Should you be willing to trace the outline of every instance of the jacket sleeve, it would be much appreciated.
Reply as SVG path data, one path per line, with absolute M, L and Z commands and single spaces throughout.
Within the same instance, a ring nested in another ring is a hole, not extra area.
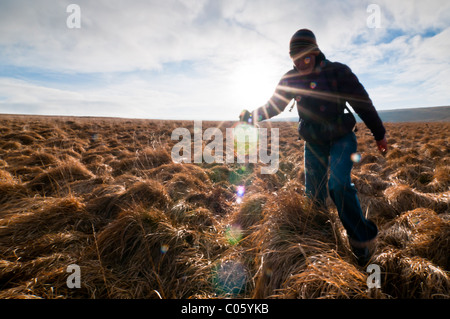
M 339 68 L 337 81 L 339 91 L 343 99 L 345 99 L 359 116 L 370 130 L 377 141 L 381 140 L 384 138 L 386 131 L 384 126 L 367 92 L 356 76 L 348 66 L 341 64 Z
M 294 97 L 291 89 L 289 84 L 289 80 L 292 76 L 292 71 L 287 72 L 279 82 L 276 88 L 274 93 L 267 103 L 253 111 L 252 114 L 253 119 L 256 119 L 256 123 L 257 122 L 269 119 L 279 114 L 284 111 L 286 107 L 291 101 Z

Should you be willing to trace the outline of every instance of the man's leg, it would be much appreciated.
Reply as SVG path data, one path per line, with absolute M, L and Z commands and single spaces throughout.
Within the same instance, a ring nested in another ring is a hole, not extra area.
M 353 162 L 351 159 L 351 155 L 356 152 L 357 148 L 356 136 L 353 132 L 336 141 L 331 147 L 330 156 L 330 170 L 329 189 L 330 195 L 336 206 L 341 220 L 347 232 L 351 245 L 355 245 L 364 249 L 365 245 L 376 237 L 378 230 L 375 224 L 364 217 L 357 194 L 356 190 L 353 183 L 351 183 L 351 170 L 353 166 Z
M 306 142 L 304 152 L 305 181 L 306 195 L 321 209 L 326 210 L 326 200 L 328 196 L 327 188 L 328 172 L 329 154 L 330 148 L 327 146 L 309 143 Z

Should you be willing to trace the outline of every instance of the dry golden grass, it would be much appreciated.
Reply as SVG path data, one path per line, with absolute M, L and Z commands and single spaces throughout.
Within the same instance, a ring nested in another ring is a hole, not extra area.
M 282 298 L 299 298 L 303 299 L 318 298 L 322 299 L 375 298 L 387 298 L 384 294 L 377 290 L 371 291 L 367 290 L 367 275 L 362 272 L 352 264 L 344 260 L 335 252 L 331 251 L 326 253 L 315 255 L 309 258 L 308 262 L 304 270 L 297 272 L 286 281 L 275 297 Z
M 270 175 L 260 174 L 260 164 L 178 164 L 171 161 L 170 152 L 177 141 L 171 141 L 171 132 L 180 126 L 194 132 L 192 121 L 167 121 L 19 116 L 10 115 L 0 118 L 0 298 L 366 298 L 450 298 L 450 203 L 450 150 L 449 123 L 422 123 L 386 124 L 390 149 L 386 157 L 377 154 L 371 133 L 359 123 L 358 140 L 362 160 L 355 164 L 352 176 L 365 214 L 379 225 L 380 235 L 371 263 L 379 264 L 382 272 L 381 288 L 367 290 L 367 270 L 357 265 L 335 208 L 331 205 L 328 213 L 317 211 L 304 195 L 303 142 L 297 140 L 296 124 L 290 123 L 262 123 L 266 127 L 272 125 L 280 129 L 280 159 L 278 172 Z M 69 275 L 66 270 L 69 264 L 78 264 L 81 270 L 81 288 L 68 288 L 66 281 Z M 203 122 L 203 129 L 218 127 L 224 132 L 235 123 Z M 238 204 L 236 193 L 239 185 L 246 186 L 242 202 Z

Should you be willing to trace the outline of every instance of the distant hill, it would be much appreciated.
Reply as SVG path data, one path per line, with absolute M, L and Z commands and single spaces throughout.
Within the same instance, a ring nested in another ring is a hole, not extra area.
M 380 118 L 385 122 L 425 122 L 446 121 L 450 121 L 450 106 L 443 106 L 439 107 L 431 107 L 417 108 L 407 109 L 385 110 L 379 111 Z
M 450 106 L 441 106 L 439 107 L 433 107 L 413 108 L 405 109 L 383 110 L 378 111 L 379 115 L 383 122 L 423 122 L 450 121 Z M 276 119 L 278 118 L 271 119 L 274 121 L 298 121 L 298 116 L 294 117 Z M 361 119 L 355 113 L 358 122 L 361 122 Z

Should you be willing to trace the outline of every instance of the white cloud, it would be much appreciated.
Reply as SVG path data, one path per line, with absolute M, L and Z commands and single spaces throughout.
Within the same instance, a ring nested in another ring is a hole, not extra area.
M 241 109 L 259 107 L 271 94 L 281 75 L 292 66 L 288 56 L 288 43 L 291 36 L 298 28 L 307 27 L 315 32 L 319 44 L 329 59 L 348 64 L 361 79 L 379 108 L 409 106 L 415 101 L 417 107 L 449 103 L 448 80 L 450 49 L 450 3 L 446 1 L 376 1 L 381 10 L 381 29 L 367 28 L 367 7 L 372 1 L 363 1 L 233 0 L 201 0 L 65 1 L 39 0 L 33 1 L 7 0 L 0 3 L 0 66 L 17 67 L 35 72 L 65 74 L 65 78 L 79 74 L 103 74 L 104 82 L 92 81 L 80 86 L 69 81 L 64 83 L 45 78 L 22 76 L 20 82 L 12 72 L 2 75 L 0 93 L 0 112 L 17 109 L 13 105 L 37 112 L 67 113 L 72 111 L 76 115 L 92 115 L 173 118 L 207 117 L 214 119 L 235 119 Z M 66 6 L 74 1 L 81 7 L 81 29 L 68 29 Z M 261 89 L 254 85 L 245 85 L 258 82 Z M 253 77 L 247 76 L 251 70 Z
M 111 85 L 103 88 L 75 90 L 49 88 L 44 86 L 32 84 L 24 81 L 6 78 L 0 78 L 0 97 L 4 97 L 0 102 L 0 108 L 9 114 L 17 112 L 28 114 L 69 115 L 81 116 L 86 115 L 106 116 L 145 117 L 167 118 L 167 109 L 163 109 L 157 106 L 174 104 L 178 97 L 174 94 L 149 90 L 146 83 L 142 81 L 133 81 L 116 85 Z
M 182 1 L 178 0 L 156 1 L 78 1 L 81 11 L 82 28 L 78 29 L 68 29 L 65 20 L 69 15 L 65 10 L 65 2 L 39 0 L 24 4 L 20 1 L 6 2 L 0 12 L 0 30 L 4 35 L 0 40 L 0 45 L 7 62 L 17 65 L 70 72 L 106 72 L 160 69 L 163 63 L 187 60 L 208 59 L 238 52 L 244 54 L 249 46 L 258 45 L 258 38 L 251 32 L 247 32 L 231 22 L 226 22 L 227 16 L 233 16 L 234 6 L 220 1 Z

